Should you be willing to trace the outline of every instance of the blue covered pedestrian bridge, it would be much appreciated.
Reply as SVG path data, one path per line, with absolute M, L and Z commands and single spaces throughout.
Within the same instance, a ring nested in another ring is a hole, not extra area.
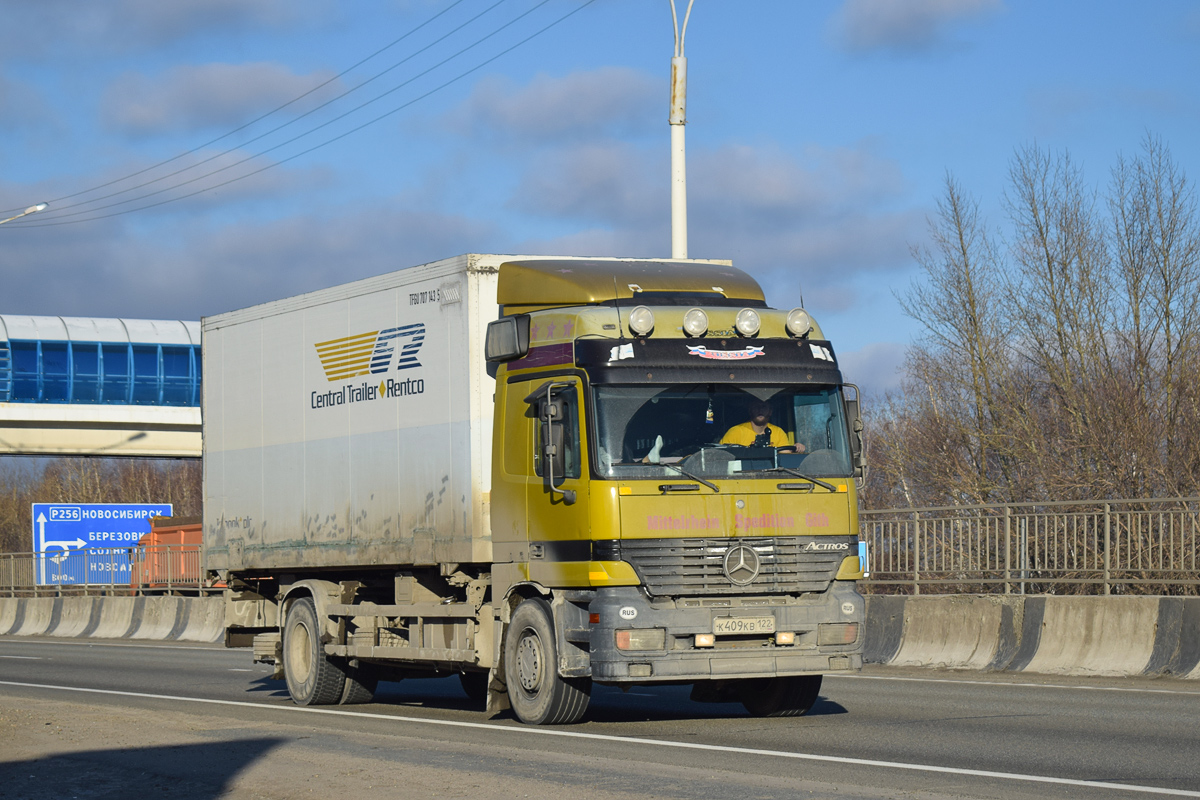
M 199 323 L 188 321 L 0 315 L 0 453 L 190 456 L 200 456 L 201 347 Z

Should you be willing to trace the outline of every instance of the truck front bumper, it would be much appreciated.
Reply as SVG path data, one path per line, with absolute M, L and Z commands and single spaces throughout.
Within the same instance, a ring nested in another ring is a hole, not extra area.
M 827 593 L 794 597 L 719 597 L 660 599 L 647 597 L 639 587 L 599 588 L 588 609 L 595 622 L 590 627 L 590 673 L 594 681 L 608 683 L 686 682 L 847 672 L 861 669 L 862 662 L 865 603 L 852 581 L 835 581 Z M 714 634 L 718 620 L 741 619 L 749 622 L 772 617 L 774 633 Z M 842 635 L 854 630 L 854 641 L 844 643 Z M 792 644 L 785 644 L 779 634 L 791 634 Z M 711 635 L 712 645 L 702 644 Z

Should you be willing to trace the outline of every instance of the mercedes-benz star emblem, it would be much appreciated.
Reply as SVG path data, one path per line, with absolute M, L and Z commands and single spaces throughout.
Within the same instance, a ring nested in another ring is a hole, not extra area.
M 723 560 L 723 572 L 730 582 L 736 585 L 743 586 L 750 584 L 758 575 L 761 567 L 760 557 L 754 549 L 746 545 L 739 545 L 729 549 L 726 553 Z

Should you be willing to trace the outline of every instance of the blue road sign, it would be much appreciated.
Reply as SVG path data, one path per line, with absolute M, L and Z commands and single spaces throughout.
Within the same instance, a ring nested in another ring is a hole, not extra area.
M 38 582 L 43 585 L 90 584 L 128 584 L 130 577 L 129 549 L 134 547 L 142 536 L 150 532 L 150 518 L 154 516 L 172 516 L 172 504 L 106 504 L 34 503 L 32 507 L 33 531 L 33 548 L 38 554 Z

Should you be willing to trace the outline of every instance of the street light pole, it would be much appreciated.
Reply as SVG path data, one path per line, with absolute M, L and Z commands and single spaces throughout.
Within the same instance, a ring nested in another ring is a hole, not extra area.
M 0 225 L 46 209 L 49 205 L 43 202 L 29 207 L 22 212 L 6 219 L 0 220 Z
M 687 64 L 684 54 L 684 36 L 694 0 L 689 0 L 681 30 L 676 11 L 675 0 L 670 0 L 675 35 L 674 56 L 671 61 L 672 70 L 669 123 L 671 127 L 671 198 L 672 220 L 672 258 L 681 259 L 687 258 L 687 211 L 685 145 L 686 106 L 686 86 Z

